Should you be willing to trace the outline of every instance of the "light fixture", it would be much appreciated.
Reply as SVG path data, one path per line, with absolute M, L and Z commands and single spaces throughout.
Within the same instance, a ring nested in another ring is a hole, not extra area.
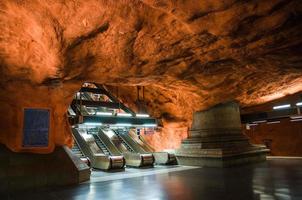
M 96 112 L 96 115 L 101 116 L 112 116 L 112 113 L 108 112 Z
M 251 124 L 246 124 L 249 126 L 257 126 L 259 124 L 249 123 Z
M 143 124 L 144 127 L 156 127 L 158 125 L 156 124 Z
M 291 119 L 301 119 L 302 117 L 302 115 L 297 115 L 293 116 L 290 116 Z
M 266 120 L 260 120 L 258 121 L 254 121 L 253 124 L 258 123 L 264 123 L 268 121 Z
M 289 108 L 292 106 L 290 104 L 286 104 L 284 105 L 274 106 L 273 109 L 275 110 L 282 109 Z
M 85 122 L 84 125 L 89 126 L 99 126 L 104 125 L 102 123 L 98 122 Z
M 301 119 L 295 119 L 289 121 L 294 122 L 302 121 L 302 117 Z
M 144 118 L 151 117 L 147 114 L 136 114 L 136 117 L 140 117 Z
M 296 106 L 302 106 L 302 102 L 298 102 L 297 101 Z
M 271 122 L 267 122 L 267 124 L 277 124 L 281 122 L 279 121 L 269 121 Z
M 128 123 L 116 123 L 118 124 L 114 124 L 113 126 L 124 127 L 129 127 L 134 126 L 132 124 Z
M 117 116 L 127 117 L 131 117 L 132 115 L 129 113 L 117 113 Z

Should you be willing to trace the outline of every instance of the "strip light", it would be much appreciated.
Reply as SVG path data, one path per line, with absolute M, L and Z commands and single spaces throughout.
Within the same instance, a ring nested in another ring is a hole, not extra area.
M 132 115 L 129 113 L 117 113 L 117 116 L 127 117 L 131 117 Z
M 118 124 L 114 124 L 114 126 L 123 127 L 129 127 L 134 126 L 132 124 L 128 123 L 116 123 Z
M 294 122 L 302 121 L 302 119 L 294 119 L 289 121 Z
M 112 116 L 112 113 L 108 112 L 96 112 L 96 115 L 101 116 Z
M 268 121 L 266 120 L 261 120 L 257 121 L 252 122 L 254 123 L 264 123 Z
M 284 105 L 274 106 L 273 109 L 275 110 L 282 109 L 289 108 L 292 106 L 290 104 L 286 104 Z
M 279 121 L 270 121 L 272 122 L 267 122 L 267 124 L 277 124 L 281 122 Z
M 143 124 L 144 127 L 156 127 L 158 125 L 156 124 Z
M 252 124 L 246 124 L 249 126 L 257 126 L 259 124 L 255 124 L 251 123 Z
M 290 116 L 291 119 L 301 119 L 302 117 L 302 115 L 298 115 L 294 116 Z
M 297 104 L 296 102 L 296 106 L 302 106 L 302 102 L 298 102 Z
M 104 125 L 102 123 L 98 122 L 85 122 L 84 125 L 91 126 L 99 126 Z
M 136 114 L 136 117 L 140 117 L 144 118 L 151 117 L 147 114 Z

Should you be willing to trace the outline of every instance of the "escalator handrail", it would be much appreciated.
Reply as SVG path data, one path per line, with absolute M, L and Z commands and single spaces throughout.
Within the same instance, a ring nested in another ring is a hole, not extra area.
M 116 147 L 111 141 L 109 137 L 104 133 L 102 129 L 99 129 L 98 134 L 97 134 L 99 138 L 104 144 L 107 148 L 107 150 L 112 154 L 110 155 L 114 155 L 121 156 L 122 155 L 118 149 Z
M 95 155 L 92 151 L 89 146 L 86 142 L 84 138 L 80 135 L 79 131 L 75 128 L 72 128 L 72 131 L 74 136 L 78 142 L 79 146 L 82 150 L 85 156 L 87 156 L 91 159 L 94 159 Z
M 92 134 L 95 139 L 95 142 L 100 149 L 101 149 L 104 154 L 106 154 L 103 150 L 101 146 L 99 146 L 98 142 L 96 140 L 97 137 L 104 146 L 105 148 L 109 153 L 109 156 L 113 155 L 112 154 L 104 143 L 97 134 Z
M 133 137 L 130 133 L 130 130 L 128 135 L 132 138 L 131 139 L 135 141 L 141 148 L 147 152 L 155 152 L 155 151 L 146 141 L 142 136 L 137 139 L 142 143 L 144 144 L 142 145 L 134 138 Z
M 144 154 L 149 152 L 146 151 L 127 133 L 128 134 L 124 134 L 121 136 L 134 151 L 135 152 Z
M 80 146 L 77 140 L 74 135 L 73 133 L 72 136 L 74 140 L 75 145 L 74 143 L 75 146 L 76 144 L 81 153 L 83 157 L 86 157 L 84 153 L 83 152 L 83 151 Z
M 129 151 L 130 148 L 130 152 L 135 152 L 133 148 L 131 147 L 127 141 L 125 141 L 125 139 L 121 136 L 122 135 L 117 132 L 119 131 L 117 131 L 113 129 L 112 129 L 115 134 L 120 138 L 121 138 L 122 141 L 126 144 L 128 145 L 126 147 Z M 128 148 L 129 146 L 129 149 Z
M 148 144 L 147 143 L 143 137 L 140 137 L 140 141 L 142 141 L 142 142 L 145 146 L 146 149 L 145 150 L 149 152 L 155 152 L 155 150 Z

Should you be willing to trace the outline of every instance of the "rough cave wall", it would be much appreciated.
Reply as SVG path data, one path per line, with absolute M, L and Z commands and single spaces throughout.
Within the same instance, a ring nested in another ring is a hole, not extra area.
M 27 151 L 41 153 L 51 152 L 55 145 L 71 144 L 72 140 L 65 113 L 73 95 L 85 80 L 110 85 L 130 86 L 141 85 L 150 86 L 150 93 L 156 94 L 149 100 L 154 113 L 159 113 L 167 123 L 175 121 L 188 124 L 193 111 L 204 109 L 221 102 L 236 99 L 244 106 L 262 103 L 302 90 L 301 52 L 302 32 L 301 18 L 302 6 L 299 0 L 244 1 L 236 0 L 223 1 L 217 0 L 210 1 L 206 0 L 171 1 L 163 0 L 118 0 L 114 1 L 96 0 L 75 1 L 69 0 L 56 1 L 28 0 L 19 1 L 1 0 L 0 5 L 0 100 L 1 104 L 0 129 L 0 142 L 5 144 L 14 151 Z M 23 107 L 45 107 L 51 109 L 52 118 L 49 147 L 41 149 L 26 149 L 21 146 Z M 169 98 L 164 103 L 155 101 L 162 96 Z
M 261 123 L 256 126 L 251 126 L 251 130 L 247 130 L 245 126 L 243 126 L 243 131 L 250 139 L 251 143 L 258 144 L 265 144 L 265 140 L 272 140 L 269 143 L 271 151 L 271 155 L 278 156 L 302 156 L 302 147 L 301 149 L 302 141 L 302 121 L 291 122 L 289 118 L 284 118 L 277 124 L 271 124 Z M 288 95 L 282 98 L 263 104 L 255 106 L 248 107 L 242 110 L 244 114 L 245 113 L 261 112 L 268 111 L 272 110 L 273 106 L 287 104 L 295 105 L 298 102 L 302 102 L 302 93 L 297 93 L 293 95 Z M 302 110 L 302 108 L 299 109 Z
M 302 150 L 301 146 L 302 142 L 302 122 L 292 122 L 288 119 L 283 119 L 285 120 L 281 120 L 279 124 L 270 124 L 263 123 L 256 126 L 252 126 L 250 130 L 244 129 L 244 133 L 250 138 L 251 143 L 256 144 L 265 144 L 265 140 L 271 140 L 269 143 L 269 147 L 271 150 L 270 154 L 274 156 L 302 156 Z

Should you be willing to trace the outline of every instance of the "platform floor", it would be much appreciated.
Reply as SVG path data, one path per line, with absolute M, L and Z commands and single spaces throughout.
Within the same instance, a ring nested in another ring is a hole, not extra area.
M 112 199 L 125 200 L 154 200 L 165 199 L 188 200 L 192 199 L 209 200 L 247 200 L 251 199 L 258 200 L 302 200 L 302 159 L 295 159 L 271 158 L 265 163 L 261 163 L 250 166 L 245 166 L 221 169 L 217 168 L 195 168 L 180 166 L 157 167 L 150 169 L 127 169 L 125 172 L 117 173 L 93 172 L 91 181 L 77 186 L 52 189 L 46 189 L 41 191 L 11 194 L 0 198 L 12 200 L 15 199 L 30 200 L 39 199 L 47 200 L 51 199 L 62 200 L 68 199 L 79 200 L 95 200 L 104 199 L 108 200 Z

